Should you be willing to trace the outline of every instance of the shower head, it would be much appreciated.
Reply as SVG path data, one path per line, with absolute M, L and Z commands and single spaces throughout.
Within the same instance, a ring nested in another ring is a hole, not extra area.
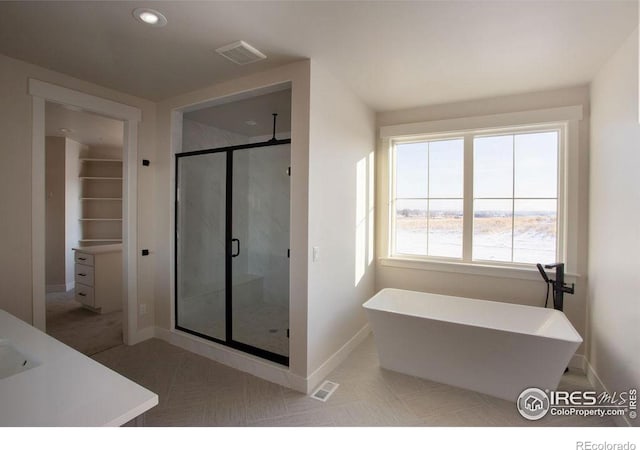
M 538 269 L 542 277 L 545 281 L 546 283 L 550 283 L 550 281 L 542 265 L 538 263 L 537 266 Z

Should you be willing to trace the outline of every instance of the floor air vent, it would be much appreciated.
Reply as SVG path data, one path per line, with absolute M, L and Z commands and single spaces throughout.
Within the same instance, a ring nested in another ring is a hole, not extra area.
M 324 402 L 326 402 L 333 393 L 338 388 L 339 384 L 330 381 L 326 381 L 320 385 L 310 397 Z

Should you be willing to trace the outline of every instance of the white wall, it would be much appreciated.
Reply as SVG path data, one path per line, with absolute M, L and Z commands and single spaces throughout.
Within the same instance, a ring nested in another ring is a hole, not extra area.
M 62 291 L 66 282 L 65 277 L 65 258 L 64 254 L 65 236 L 65 138 L 47 136 L 45 142 L 45 176 L 46 204 L 45 223 L 46 231 L 45 272 L 47 291 Z
M 581 336 L 585 337 L 586 297 L 588 190 L 589 89 L 586 85 L 564 89 L 431 106 L 377 113 L 377 125 L 381 126 L 450 119 L 579 105 L 583 106 L 584 119 L 579 122 L 578 143 L 578 154 L 572 162 L 577 165 L 578 180 L 574 199 L 569 204 L 571 218 L 577 223 L 576 250 L 568 265 L 581 276 L 576 280 L 567 279 L 576 283 L 576 295 L 566 295 L 564 305 L 565 313 Z M 391 287 L 458 296 L 537 306 L 543 306 L 546 290 L 545 283 L 537 279 L 518 279 L 385 266 L 378 262 L 376 269 L 376 290 Z M 378 220 L 383 221 L 384 198 L 380 194 L 388 167 L 384 159 L 379 157 L 377 166 Z M 386 238 L 380 227 L 376 238 L 378 248 L 383 248 L 383 243 Z M 584 354 L 582 346 L 576 353 Z M 381 141 L 378 151 L 383 152 Z
M 367 322 L 361 305 L 374 293 L 373 214 L 373 164 L 375 148 L 375 114 L 343 84 L 313 60 L 311 66 L 311 95 L 309 161 L 309 247 L 319 247 L 320 257 L 315 263 L 309 253 L 308 321 L 308 374 L 312 373 L 361 329 Z
M 640 386 L 640 334 L 637 329 L 640 322 L 640 261 L 637 256 L 640 245 L 640 185 L 637 180 L 640 167 L 640 135 L 638 89 L 638 30 L 636 30 L 601 69 L 591 85 L 592 112 L 591 133 L 590 213 L 588 318 L 589 328 L 588 358 L 591 365 L 608 390 L 618 392 Z M 632 423 L 637 426 L 640 422 L 637 418 Z
M 80 182 L 79 178 L 80 164 L 79 157 L 80 153 L 86 146 L 67 138 L 47 136 L 45 142 L 46 162 L 45 166 L 46 188 L 46 238 L 45 265 L 47 290 L 52 291 L 69 290 L 73 288 L 75 280 L 73 247 L 77 246 L 81 235 L 80 214 Z
M 139 159 L 155 159 L 155 103 L 102 87 L 5 56 L 0 56 L 0 132 L 2 139 L 0 146 L 0 213 L 0 249 L 0 308 L 28 322 L 32 323 L 31 200 L 31 160 L 32 100 L 27 91 L 28 78 L 33 78 L 140 108 L 142 112 L 142 121 L 139 127 Z M 138 243 L 141 248 L 155 248 L 154 235 L 148 231 L 155 227 L 155 218 L 153 213 L 154 193 L 154 167 L 147 168 L 141 167 L 138 172 L 138 224 L 139 230 Z M 138 270 L 138 302 L 153 305 L 153 276 L 154 254 L 134 262 Z M 153 325 L 153 308 L 149 307 L 149 314 L 138 317 L 138 329 Z
M 81 182 L 79 178 L 80 172 L 80 152 L 87 147 L 75 141 L 70 139 L 65 139 L 65 245 L 65 259 L 66 285 L 68 290 L 75 285 L 75 267 L 73 247 L 78 247 L 81 236 L 81 222 L 78 220 L 81 216 L 80 200 Z

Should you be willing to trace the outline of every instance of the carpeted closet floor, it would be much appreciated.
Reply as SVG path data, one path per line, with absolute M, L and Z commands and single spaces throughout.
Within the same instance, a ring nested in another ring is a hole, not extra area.
M 46 301 L 46 330 L 49 335 L 86 355 L 92 355 L 122 344 L 123 340 L 122 331 L 122 311 L 105 314 L 95 313 L 84 308 L 73 299 L 73 291 L 66 293 L 48 293 Z

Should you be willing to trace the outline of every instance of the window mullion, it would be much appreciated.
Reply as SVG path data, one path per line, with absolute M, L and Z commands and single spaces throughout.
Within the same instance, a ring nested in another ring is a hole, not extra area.
M 515 157 L 516 159 L 515 150 L 515 134 L 512 137 L 512 200 L 512 210 L 511 233 L 511 262 L 515 261 L 514 260 L 514 252 L 515 218 L 515 162 L 516 164 Z
M 430 229 L 430 184 L 431 180 L 430 175 L 431 177 L 430 168 L 430 143 L 427 143 L 427 224 L 426 255 L 429 256 L 429 251 Z
M 473 134 L 466 134 L 464 137 L 464 162 L 463 166 L 464 170 L 463 219 L 463 262 L 472 262 L 473 217 Z
M 396 196 L 397 171 L 396 162 L 396 144 L 392 143 L 390 146 L 389 163 L 391 169 L 390 172 L 389 188 L 390 204 L 390 211 L 388 224 L 390 232 L 388 242 L 389 247 L 388 252 L 390 256 L 396 253 L 396 205 L 397 201 Z

